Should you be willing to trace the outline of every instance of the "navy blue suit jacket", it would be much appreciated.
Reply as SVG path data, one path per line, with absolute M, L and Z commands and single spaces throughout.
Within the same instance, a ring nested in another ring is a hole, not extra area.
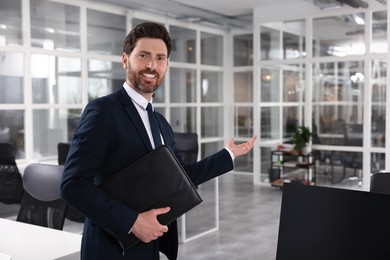
M 138 215 L 135 211 L 112 199 L 97 187 L 102 181 L 152 150 L 151 144 L 146 130 L 137 110 L 122 86 L 118 91 L 89 103 L 83 113 L 73 139 L 65 165 L 61 187 L 61 195 L 69 204 L 86 216 L 84 226 L 81 250 L 81 259 L 95 260 L 102 259 L 156 259 L 156 252 L 161 251 L 170 259 L 176 259 L 178 248 L 177 228 L 175 222 L 169 227 L 169 231 L 156 241 L 149 243 L 139 243 L 127 251 L 123 252 L 118 244 L 106 230 L 123 237 L 127 234 L 133 225 Z M 223 149 L 218 152 L 192 165 L 182 165 L 195 185 L 200 184 L 233 169 L 233 162 L 227 150 Z M 170 125 L 162 115 L 157 112 L 157 117 L 165 144 L 169 146 L 176 153 L 174 136 Z

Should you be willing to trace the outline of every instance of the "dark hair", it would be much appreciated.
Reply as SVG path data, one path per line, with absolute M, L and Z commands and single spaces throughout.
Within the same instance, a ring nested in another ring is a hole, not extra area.
M 151 22 L 145 22 L 138 25 L 131 30 L 128 34 L 124 40 L 123 47 L 123 52 L 129 55 L 134 49 L 139 38 L 154 38 L 163 40 L 167 48 L 167 56 L 169 57 L 171 50 L 171 39 L 169 34 L 167 30 L 164 26 L 157 23 Z

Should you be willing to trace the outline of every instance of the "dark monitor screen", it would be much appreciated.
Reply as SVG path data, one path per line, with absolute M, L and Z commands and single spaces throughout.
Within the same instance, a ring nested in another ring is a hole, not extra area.
M 327 187 L 313 186 L 289 183 L 285 183 L 283 190 L 276 257 L 277 260 L 323 260 L 390 259 L 390 195 L 361 191 Z

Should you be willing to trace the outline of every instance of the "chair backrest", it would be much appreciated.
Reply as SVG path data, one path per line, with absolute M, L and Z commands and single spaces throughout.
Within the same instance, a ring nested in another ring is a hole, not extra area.
M 0 201 L 7 204 L 20 203 L 23 194 L 23 190 L 22 177 L 19 171 L 15 161 L 15 150 L 13 144 L 9 143 L 0 143 Z
M 69 152 L 70 144 L 71 143 L 58 143 L 57 147 L 58 155 L 58 164 L 60 165 L 64 165 L 67 158 L 68 152 Z
M 390 194 L 390 172 L 381 172 L 374 173 L 371 177 L 370 191 L 372 192 L 381 193 L 386 193 Z
M 66 214 L 67 206 L 66 202 L 60 197 L 60 186 L 63 169 L 63 166 L 38 163 L 33 163 L 26 166 L 23 176 L 23 186 L 25 190 L 17 217 L 17 221 L 23 222 L 56 229 L 62 230 L 64 223 Z
M 64 165 L 66 161 L 67 157 L 70 147 L 71 144 L 69 143 L 64 143 L 60 142 L 62 143 L 58 143 L 57 147 L 58 155 L 58 164 L 60 165 Z M 67 219 L 78 222 L 83 223 L 85 219 L 85 217 L 80 213 L 72 207 L 68 205 L 68 207 L 66 217 Z
M 195 133 L 174 133 L 175 140 L 176 146 L 177 151 L 182 158 L 183 162 L 189 164 L 193 163 L 197 161 L 198 151 L 199 151 L 198 140 L 198 135 Z
M 344 143 L 345 145 L 356 146 L 362 146 L 363 144 L 363 125 L 361 124 L 347 124 L 346 126 L 345 124 L 344 135 Z

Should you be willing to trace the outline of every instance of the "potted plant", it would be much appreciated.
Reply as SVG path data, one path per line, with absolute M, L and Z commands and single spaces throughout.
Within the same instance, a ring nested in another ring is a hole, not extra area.
M 308 128 L 304 126 L 299 126 L 301 127 L 298 127 L 296 132 L 293 135 L 291 139 L 291 143 L 295 146 L 294 147 L 293 153 L 297 154 L 301 154 L 303 149 L 304 149 L 311 140 L 312 136 L 312 133 L 309 128 Z

